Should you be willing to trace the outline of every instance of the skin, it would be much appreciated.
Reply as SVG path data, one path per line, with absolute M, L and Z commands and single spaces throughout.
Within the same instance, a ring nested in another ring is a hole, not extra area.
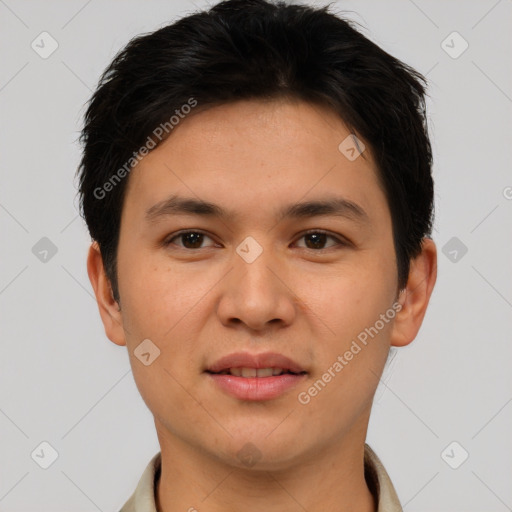
M 391 346 L 405 346 L 415 338 L 423 319 L 436 278 L 436 246 L 425 238 L 421 254 L 412 261 L 407 287 L 399 294 L 390 214 L 368 143 L 363 154 L 351 162 L 337 148 L 350 132 L 336 114 L 324 108 L 303 102 L 251 100 L 215 107 L 188 116 L 176 127 L 169 138 L 149 154 L 131 172 L 122 213 L 118 257 L 120 306 L 114 301 L 96 242 L 92 244 L 88 257 L 88 270 L 108 339 L 128 348 L 135 382 L 154 418 L 162 454 L 162 472 L 156 495 L 158 511 L 170 512 L 190 510 L 217 512 L 239 511 L 241 502 L 248 512 L 377 510 L 364 478 L 363 454 L 372 401 Z M 203 370 L 224 355 L 243 351 L 251 353 L 278 352 L 298 362 L 308 373 L 300 385 L 274 400 L 255 402 L 239 400 L 218 389 Z M 402 309 L 306 406 L 296 397 L 319 379 L 364 329 L 371 326 L 398 300 Z M 340 215 L 278 220 L 275 211 L 289 203 L 335 196 L 342 196 L 363 208 L 368 217 L 360 222 Z M 145 211 L 174 194 L 210 201 L 235 213 L 226 219 L 187 215 L 168 215 L 150 223 L 145 220 Z M 162 351 L 150 366 L 144 366 L 134 355 L 134 350 L 147 337 Z M 236 253 L 236 247 L 251 235 L 264 250 L 250 265 Z M 194 247 L 180 236 L 166 246 L 162 243 L 183 228 L 207 233 Z M 255 446 L 261 459 L 249 468 L 236 455 L 248 442 Z M 318 229 L 332 234 L 317 248 L 303 232 Z

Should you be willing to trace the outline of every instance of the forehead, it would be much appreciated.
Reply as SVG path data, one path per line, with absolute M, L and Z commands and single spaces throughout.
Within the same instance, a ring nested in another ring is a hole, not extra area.
M 172 193 L 216 203 L 220 201 L 245 213 L 292 200 L 309 199 L 327 193 L 340 192 L 349 200 L 363 205 L 384 200 L 370 148 L 355 137 L 336 113 L 323 106 L 297 101 L 268 101 L 252 100 L 226 104 L 198 111 L 180 121 L 168 138 L 139 162 L 131 172 L 127 193 L 127 206 L 134 202 L 141 208 L 150 208 Z

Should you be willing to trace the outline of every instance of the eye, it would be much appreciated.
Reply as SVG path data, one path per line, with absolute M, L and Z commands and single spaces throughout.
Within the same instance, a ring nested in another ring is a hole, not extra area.
M 207 247 L 211 247 L 216 244 L 210 237 L 201 231 L 195 230 L 191 230 L 174 233 L 163 242 L 164 246 L 174 245 L 180 248 L 190 250 L 199 249 Z M 349 243 L 343 239 L 330 234 L 322 230 L 312 230 L 303 234 L 299 239 L 305 239 L 305 246 L 297 246 L 304 248 L 318 251 L 319 250 L 328 249 L 332 247 L 349 245 Z M 203 246 L 205 239 L 208 239 L 214 243 L 208 246 Z M 335 243 L 325 246 L 329 239 Z
M 302 235 L 300 238 L 306 240 L 306 249 L 320 250 L 336 246 L 346 246 L 349 244 L 347 242 L 324 231 L 320 230 L 312 230 Z M 334 240 L 335 243 L 327 247 L 325 245 L 328 239 Z
M 172 244 L 185 249 L 200 249 L 203 242 L 205 238 L 212 240 L 211 238 L 204 233 L 200 231 L 184 231 L 172 235 L 172 237 L 168 238 L 164 241 L 164 245 L 167 246 Z M 174 240 L 179 240 L 182 244 L 174 243 Z

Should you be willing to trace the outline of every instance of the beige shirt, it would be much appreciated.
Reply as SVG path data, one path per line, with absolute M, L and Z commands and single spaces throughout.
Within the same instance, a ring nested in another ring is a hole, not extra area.
M 365 444 L 365 478 L 369 488 L 378 503 L 377 512 L 402 512 L 402 508 L 399 501 L 391 481 L 385 469 L 380 460 L 370 447 L 369 445 Z M 119 512 L 157 512 L 155 501 L 155 496 L 156 484 L 160 476 L 161 458 L 161 452 L 158 452 L 151 460 L 142 475 L 134 492 Z

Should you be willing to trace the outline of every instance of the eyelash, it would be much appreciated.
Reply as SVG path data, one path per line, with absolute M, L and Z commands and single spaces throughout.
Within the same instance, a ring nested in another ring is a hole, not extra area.
M 345 239 L 342 239 L 324 230 L 318 229 L 315 229 L 302 233 L 298 240 L 308 235 L 315 234 L 323 234 L 337 242 L 336 246 L 333 246 L 320 249 L 314 249 L 303 247 L 302 248 L 310 251 L 317 252 L 325 251 L 337 247 L 345 247 L 350 245 L 349 241 Z M 208 234 L 201 230 L 192 230 L 188 230 L 180 231 L 169 236 L 163 241 L 163 245 L 166 247 L 173 245 L 173 240 L 187 234 L 191 233 L 203 235 L 213 240 Z M 187 251 L 199 251 L 202 247 L 194 249 L 178 246 L 176 246 L 180 249 Z

